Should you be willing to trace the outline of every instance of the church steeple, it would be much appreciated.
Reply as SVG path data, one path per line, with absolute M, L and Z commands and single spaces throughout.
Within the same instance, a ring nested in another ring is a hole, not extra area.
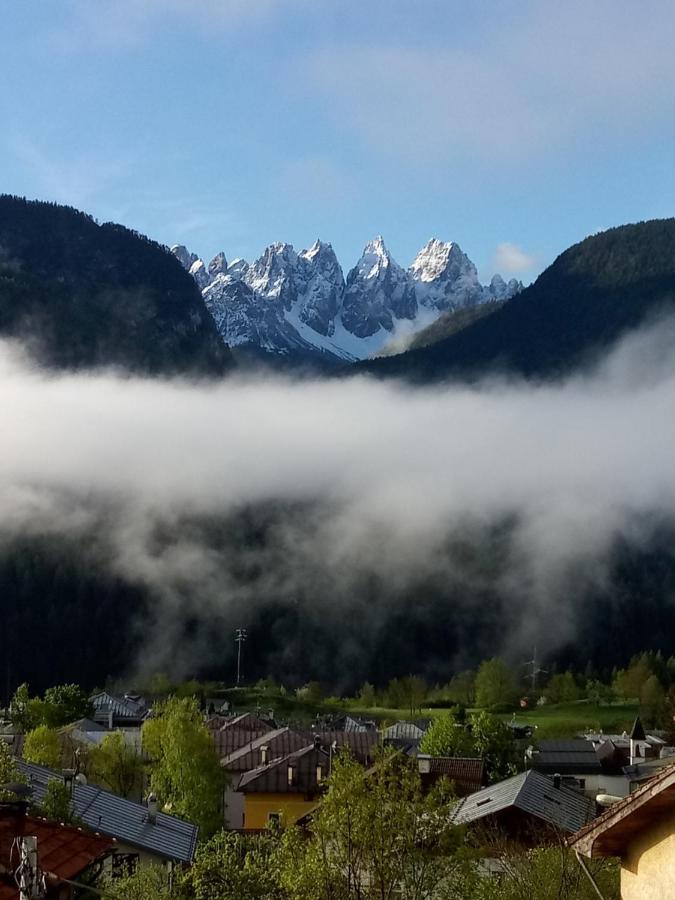
M 646 735 L 639 716 L 637 716 L 633 724 L 630 734 L 630 765 L 635 765 L 644 755 L 640 743 L 646 741 Z

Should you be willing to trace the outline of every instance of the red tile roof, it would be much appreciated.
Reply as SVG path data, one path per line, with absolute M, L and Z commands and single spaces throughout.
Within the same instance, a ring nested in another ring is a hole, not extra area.
M 426 759 L 429 766 L 429 772 L 419 772 L 423 785 L 428 786 L 445 777 L 453 783 L 457 795 L 462 797 L 480 790 L 483 786 L 485 774 L 483 760 L 479 758 L 443 757 L 426 757 L 422 756 L 417 758 L 421 769 L 422 761 Z
M 211 733 L 213 738 L 217 754 L 221 759 L 244 747 L 253 743 L 262 736 L 271 732 L 271 728 L 256 730 L 241 729 L 235 726 L 223 730 L 217 731 Z
M 37 840 L 39 866 L 43 872 L 57 881 L 64 879 L 73 879 L 99 858 L 108 854 L 115 844 L 112 840 L 79 828 L 68 826 L 27 815 L 21 824 L 25 836 L 35 836 Z M 12 840 L 16 833 L 17 819 L 12 816 L 0 817 L 0 843 L 3 849 L 3 857 L 0 861 L 0 866 L 6 870 L 10 868 L 9 856 L 4 852 L 6 847 L 10 847 Z M 15 900 L 19 895 L 16 889 L 6 884 L 0 884 L 0 900 Z

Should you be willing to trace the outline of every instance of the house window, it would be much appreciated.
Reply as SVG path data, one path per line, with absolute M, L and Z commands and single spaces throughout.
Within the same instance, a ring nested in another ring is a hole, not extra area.
M 281 816 L 279 812 L 269 812 L 268 815 L 268 823 L 274 825 L 279 825 Z
M 578 779 L 579 786 L 582 791 L 585 790 L 586 784 L 586 780 L 587 779 L 582 778 Z

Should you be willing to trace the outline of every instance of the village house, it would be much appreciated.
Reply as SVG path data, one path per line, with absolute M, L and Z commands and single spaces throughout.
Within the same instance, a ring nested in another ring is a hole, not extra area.
M 529 746 L 524 758 L 529 768 L 551 778 L 557 775 L 561 776 L 565 785 L 572 787 L 576 787 L 590 797 L 595 798 L 598 792 L 611 793 L 609 789 L 609 777 L 604 776 L 602 764 L 592 744 L 584 739 L 574 739 L 570 740 L 540 740 L 536 748 Z
M 568 845 L 578 854 L 589 858 L 618 857 L 621 863 L 621 900 L 671 900 L 675 894 L 675 766 L 671 764 L 622 800 L 613 805 L 594 821 L 582 828 L 568 840 Z
M 272 822 L 280 822 L 287 826 L 294 824 L 314 808 L 325 787 L 325 780 L 328 776 L 330 759 L 328 754 L 318 742 L 261 765 L 248 772 L 244 772 L 232 786 L 241 801 L 237 806 L 232 805 L 226 813 L 229 827 L 249 831 L 263 830 Z M 235 799 L 228 794 L 230 800 Z
M 565 786 L 559 777 L 552 779 L 534 770 L 529 770 L 513 777 L 486 787 L 460 800 L 453 812 L 453 822 L 473 826 L 479 825 L 524 846 L 535 846 L 550 840 L 557 840 L 560 834 L 571 834 L 579 829 L 595 816 L 595 803 L 577 790 Z
M 99 787 L 75 781 L 70 782 L 72 811 L 87 827 L 115 840 L 115 848 L 112 860 L 113 873 L 132 871 L 140 864 L 156 864 L 171 869 L 174 864 L 188 864 L 193 861 L 199 828 L 195 825 L 157 810 L 157 802 L 150 800 L 146 805 L 123 798 Z M 31 791 L 32 801 L 38 806 L 44 799 L 49 781 L 64 780 L 63 775 L 44 767 L 17 760 L 20 773 L 24 776 Z
M 101 691 L 91 696 L 90 701 L 94 708 L 93 721 L 110 729 L 126 730 L 128 729 L 139 730 L 145 720 L 149 716 L 150 711 L 143 697 L 136 695 L 126 694 L 122 696 L 117 696 L 105 691 Z

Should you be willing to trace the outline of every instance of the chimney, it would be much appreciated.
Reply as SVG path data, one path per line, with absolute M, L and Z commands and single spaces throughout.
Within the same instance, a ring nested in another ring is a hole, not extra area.
M 262 765 L 266 765 L 268 762 L 268 758 L 269 748 L 266 744 L 260 747 L 260 760 Z
M 157 811 L 158 803 L 156 794 L 153 792 L 148 795 L 147 802 L 147 820 L 149 824 L 156 824 L 157 818 Z
M 556 790 L 560 790 L 562 781 L 561 775 L 557 773 L 553 775 L 553 785 Z
M 71 795 L 72 796 L 75 779 L 75 769 L 68 768 L 63 770 L 63 778 L 64 784 Z

